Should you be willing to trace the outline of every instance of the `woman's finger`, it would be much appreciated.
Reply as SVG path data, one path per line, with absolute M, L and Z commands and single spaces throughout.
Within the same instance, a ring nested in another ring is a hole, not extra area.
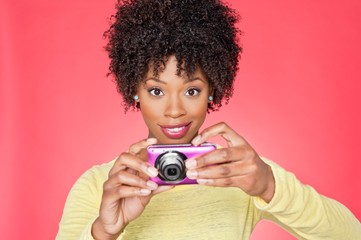
M 119 186 L 124 185 L 142 188 L 145 188 L 153 190 L 157 188 L 158 186 L 156 183 L 147 179 L 142 178 L 141 176 L 135 175 L 126 171 L 121 171 L 115 174 L 104 183 L 104 190 L 112 189 L 113 188 Z
M 158 170 L 146 162 L 142 161 L 141 159 L 134 155 L 130 153 L 122 153 L 118 157 L 109 173 L 109 177 L 110 177 L 114 174 L 119 171 L 122 171 L 128 168 L 133 169 L 137 171 L 145 174 L 151 177 L 154 177 L 158 175 Z
M 203 185 L 219 187 L 231 187 L 235 186 L 234 180 L 231 178 L 220 178 L 218 179 L 197 179 L 198 184 Z
M 255 183 L 254 179 L 245 175 L 243 176 L 238 176 L 221 178 L 213 179 L 207 179 L 209 178 L 201 179 L 197 179 L 198 184 L 211 186 L 220 187 L 237 187 L 242 186 L 242 189 L 246 192 L 251 195 L 250 192 Z
M 126 152 L 121 153 L 118 157 L 109 173 L 109 177 L 110 176 L 116 172 L 124 170 L 128 168 L 133 169 L 137 171 L 143 172 L 148 175 L 153 177 L 157 175 L 158 174 L 155 168 L 144 162 L 138 155 L 150 145 L 155 143 L 158 141 L 154 138 L 148 138 L 150 139 L 143 140 L 131 145 L 129 150 Z
M 239 161 L 245 158 L 246 157 L 252 157 L 251 154 L 255 153 L 249 145 L 245 145 L 243 146 L 224 148 L 217 149 L 211 152 L 192 158 L 186 160 L 186 166 L 188 169 L 192 169 L 201 168 L 205 166 L 217 164 L 227 163 L 228 162 Z
M 196 146 L 197 146 L 207 141 L 211 138 L 216 136 L 220 136 L 226 140 L 227 144 L 231 147 L 237 145 L 244 144 L 246 141 L 238 134 L 224 122 L 221 122 L 205 129 L 196 137 L 192 140 L 192 144 Z
M 165 186 L 160 186 L 155 190 L 154 190 L 152 194 L 154 195 L 159 193 L 173 189 L 175 186 L 176 185 L 163 185 Z
M 107 191 L 104 191 L 103 195 L 103 199 L 102 202 L 107 203 L 112 203 L 119 200 L 120 199 L 131 197 L 146 196 L 150 195 L 152 191 L 150 189 L 144 188 L 135 187 L 131 186 L 122 185 L 117 187 L 116 187 L 111 190 Z
M 146 148 L 150 145 L 157 143 L 157 140 L 154 138 L 149 138 L 145 140 L 142 140 L 136 143 L 131 145 L 128 152 L 134 155 L 138 155 L 142 150 Z
M 210 179 L 227 178 L 246 175 L 254 171 L 254 166 L 245 164 L 242 162 L 232 162 L 230 163 L 221 164 L 217 165 L 214 165 L 198 169 L 188 170 L 186 174 L 189 179 L 200 179 L 205 178 Z

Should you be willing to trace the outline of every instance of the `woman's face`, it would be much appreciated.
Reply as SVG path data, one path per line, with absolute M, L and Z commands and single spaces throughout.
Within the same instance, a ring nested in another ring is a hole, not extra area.
M 197 69 L 192 76 L 188 78 L 184 72 L 181 76 L 177 76 L 177 60 L 173 55 L 167 62 L 163 71 L 160 71 L 157 78 L 153 75 L 153 68 L 151 65 L 149 71 L 146 75 L 143 82 L 138 86 L 137 93 L 139 100 L 140 108 L 145 122 L 149 130 L 149 137 L 156 138 L 160 144 L 189 143 L 197 134 L 206 117 L 208 104 L 208 97 L 210 94 L 210 88 L 207 79 L 200 69 Z

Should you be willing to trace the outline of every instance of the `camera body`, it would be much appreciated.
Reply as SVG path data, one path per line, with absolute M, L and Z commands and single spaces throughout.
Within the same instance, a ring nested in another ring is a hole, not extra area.
M 185 160 L 189 158 L 193 158 L 206 153 L 212 151 L 216 149 L 216 145 L 209 143 L 203 143 L 202 145 L 196 146 L 189 144 L 172 144 L 168 145 L 156 144 L 152 145 L 147 148 L 148 154 L 148 162 L 156 168 L 159 172 L 158 176 L 149 179 L 155 182 L 159 185 L 168 185 L 191 184 L 195 184 L 198 182 L 196 180 L 187 178 L 186 173 Z

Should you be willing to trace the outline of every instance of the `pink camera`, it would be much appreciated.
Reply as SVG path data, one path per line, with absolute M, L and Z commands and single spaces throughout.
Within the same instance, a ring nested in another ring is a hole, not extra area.
M 196 180 L 190 179 L 186 177 L 186 173 L 185 160 L 189 158 L 193 158 L 206 153 L 212 151 L 216 149 L 216 145 L 209 143 L 205 143 L 198 146 L 194 146 L 190 144 L 180 144 L 162 145 L 158 144 L 152 145 L 148 147 L 148 162 L 156 168 L 158 169 L 159 174 L 155 177 L 149 179 L 160 185 L 167 185 L 190 184 L 197 184 Z

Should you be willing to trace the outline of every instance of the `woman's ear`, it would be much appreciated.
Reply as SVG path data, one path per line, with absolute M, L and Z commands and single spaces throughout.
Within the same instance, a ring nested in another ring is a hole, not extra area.
M 134 107 L 138 109 L 140 108 L 140 100 L 139 96 L 138 91 L 135 91 L 134 95 L 133 93 Z
M 208 97 L 208 101 L 209 103 L 213 101 L 214 97 L 214 91 L 212 87 L 210 87 L 210 89 Z
M 133 97 L 134 101 L 134 107 L 138 109 L 140 109 L 140 103 L 139 96 L 138 95 L 134 95 Z

